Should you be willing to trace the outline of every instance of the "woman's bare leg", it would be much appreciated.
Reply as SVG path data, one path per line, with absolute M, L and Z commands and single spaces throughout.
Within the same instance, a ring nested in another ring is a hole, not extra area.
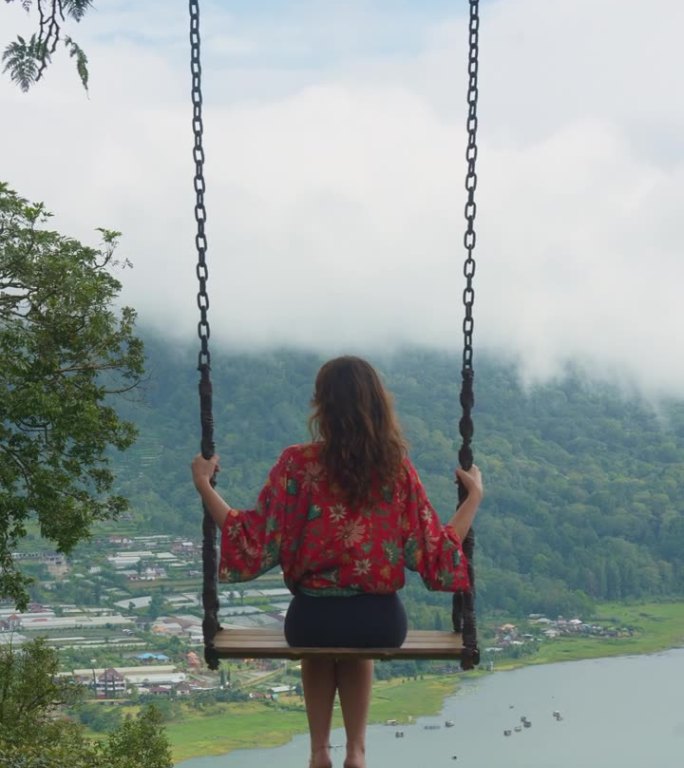
M 330 756 L 330 735 L 334 700 L 336 689 L 336 676 L 335 661 L 331 659 L 308 658 L 301 661 L 301 677 L 311 741 L 311 755 L 310 768 L 331 768 L 332 764 Z
M 346 734 L 347 741 L 344 768 L 366 768 L 365 756 L 366 736 L 366 731 L 371 694 L 373 675 L 373 661 L 365 659 L 337 661 L 337 686 Z

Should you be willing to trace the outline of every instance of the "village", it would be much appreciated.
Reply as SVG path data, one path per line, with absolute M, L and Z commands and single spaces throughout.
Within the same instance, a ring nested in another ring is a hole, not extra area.
M 252 691 L 252 697 L 276 696 L 295 687 L 268 683 L 288 666 L 283 662 L 249 660 L 217 673 L 207 669 L 203 660 L 202 608 L 200 594 L 199 543 L 168 535 L 126 537 L 117 535 L 99 539 L 72 559 L 50 552 L 23 552 L 14 555 L 38 581 L 41 600 L 34 600 L 25 612 L 16 612 L 13 607 L 0 603 L 0 643 L 17 647 L 39 636 L 60 652 L 65 673 L 83 684 L 96 698 L 117 698 L 134 694 L 175 696 L 228 688 L 237 684 Z M 220 591 L 220 620 L 225 627 L 269 626 L 282 624 L 291 595 L 274 574 L 244 588 Z M 66 594 L 77 598 L 69 604 L 58 599 Z

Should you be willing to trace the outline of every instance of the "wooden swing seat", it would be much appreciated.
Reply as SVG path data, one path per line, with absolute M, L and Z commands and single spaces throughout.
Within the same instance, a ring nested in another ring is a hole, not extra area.
M 400 648 L 292 647 L 287 644 L 281 627 L 270 628 L 220 629 L 214 637 L 214 646 L 219 658 L 235 658 L 242 659 L 253 658 L 290 659 L 294 660 L 315 657 L 391 659 L 426 659 L 441 660 L 460 659 L 462 652 L 462 635 L 453 632 L 417 630 L 409 631 L 404 643 Z

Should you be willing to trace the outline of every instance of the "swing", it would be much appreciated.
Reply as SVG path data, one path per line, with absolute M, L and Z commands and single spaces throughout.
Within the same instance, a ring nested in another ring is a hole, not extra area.
M 459 659 L 462 670 L 472 669 L 479 661 L 474 604 L 474 575 L 473 566 L 474 536 L 471 528 L 463 543 L 472 590 L 453 594 L 452 615 L 453 631 L 409 630 L 403 646 L 396 648 L 368 648 L 292 647 L 287 644 L 282 628 L 224 629 L 219 624 L 218 613 L 216 525 L 205 506 L 203 520 L 203 629 L 205 661 L 210 669 L 217 669 L 221 658 L 257 658 L 300 659 L 310 657 L 393 659 Z M 478 70 L 479 40 L 479 0 L 468 0 L 470 9 L 469 22 L 468 90 L 466 203 L 465 208 L 466 228 L 464 239 L 466 254 L 463 271 L 467 283 L 462 295 L 465 312 L 463 323 L 464 342 L 460 399 L 462 414 L 459 423 L 462 444 L 459 453 L 460 466 L 468 470 L 474 461 L 470 444 L 473 433 L 471 410 L 474 404 L 473 387 L 472 347 L 475 262 L 473 256 L 476 238 L 474 226 L 476 213 L 475 192 L 476 187 Z M 193 149 L 196 229 L 195 242 L 198 259 L 196 270 L 199 286 L 197 301 L 200 312 L 198 331 L 200 350 L 198 358 L 201 435 L 201 452 L 206 459 L 214 456 L 212 401 L 212 387 L 210 376 L 209 336 L 206 251 L 207 251 L 203 136 L 199 16 L 199 0 L 189 0 L 194 145 Z M 463 501 L 465 490 L 459 485 L 459 503 Z

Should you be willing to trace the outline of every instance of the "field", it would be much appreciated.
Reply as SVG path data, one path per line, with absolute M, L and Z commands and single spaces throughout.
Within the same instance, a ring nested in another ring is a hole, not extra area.
M 306 731 L 306 717 L 301 699 L 292 697 L 278 706 L 264 702 L 218 705 L 201 715 L 188 713 L 182 722 L 167 723 L 166 731 L 173 748 L 174 759 L 178 761 L 201 755 L 223 754 L 236 749 L 275 746 L 285 743 L 295 735 Z M 379 682 L 375 685 L 370 717 L 372 722 L 383 722 L 392 719 L 405 723 L 421 715 L 438 713 L 442 707 L 444 699 L 456 690 L 455 678 L 426 677 L 418 680 L 395 680 Z M 341 716 L 337 704 L 334 719 L 334 727 L 342 727 Z

